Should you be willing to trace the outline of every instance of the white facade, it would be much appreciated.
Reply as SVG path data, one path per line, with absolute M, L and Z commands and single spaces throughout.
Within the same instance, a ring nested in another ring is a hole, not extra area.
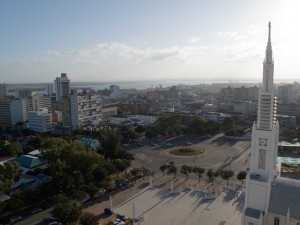
M 40 133 L 47 132 L 52 130 L 51 115 L 51 113 L 49 113 L 47 108 L 43 108 L 36 111 L 29 111 L 28 114 L 28 119 L 29 127 L 30 129 Z
M 289 181 L 292 179 L 286 179 L 280 178 L 277 169 L 281 167 L 277 165 L 277 158 L 279 127 L 278 123 L 275 117 L 276 113 L 276 104 L 275 89 L 273 83 L 273 74 L 274 64 L 272 56 L 271 37 L 271 24 L 269 24 L 269 35 L 265 59 L 263 65 L 263 81 L 259 95 L 257 123 L 254 123 L 252 129 L 251 151 L 250 168 L 246 181 L 245 200 L 244 209 L 242 217 L 242 225 L 249 225 L 298 225 L 300 222 L 300 205 L 298 201 L 300 198 L 300 181 Z M 293 201 L 297 202 L 294 205 Z
M 86 91 L 78 95 L 78 113 L 80 126 L 82 127 L 94 124 L 98 124 L 101 120 L 102 113 L 102 103 L 101 96 L 98 94 L 94 93 L 90 93 Z

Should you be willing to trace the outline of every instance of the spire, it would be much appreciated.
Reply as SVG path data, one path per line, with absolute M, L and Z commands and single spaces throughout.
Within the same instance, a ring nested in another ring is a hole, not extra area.
M 269 26 L 268 24 L 269 29 L 268 42 L 271 42 L 271 22 L 269 22 Z

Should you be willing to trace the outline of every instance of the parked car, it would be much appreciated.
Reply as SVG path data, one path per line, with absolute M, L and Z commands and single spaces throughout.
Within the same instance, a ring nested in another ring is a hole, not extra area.
M 169 147 L 174 145 L 171 143 L 166 143 L 166 147 L 167 145 Z
M 167 165 L 170 167 L 174 165 L 174 161 L 169 161 Z
M 22 219 L 22 217 L 20 216 L 13 216 L 12 218 L 11 216 L 10 222 L 13 223 L 14 223 Z
M 186 145 L 191 146 L 193 144 L 190 142 L 186 142 Z
M 151 146 L 157 146 L 157 144 L 156 143 L 152 143 Z
M 116 218 L 120 219 L 125 222 L 128 218 L 127 216 L 118 214 L 116 217 Z
M 109 214 L 113 214 L 113 210 L 109 208 L 105 208 L 104 211 L 105 213 Z
M 114 218 L 112 221 L 114 225 L 125 225 L 125 222 L 118 218 Z
M 34 214 L 39 212 L 43 210 L 40 208 L 34 208 L 33 210 L 32 208 L 31 214 Z

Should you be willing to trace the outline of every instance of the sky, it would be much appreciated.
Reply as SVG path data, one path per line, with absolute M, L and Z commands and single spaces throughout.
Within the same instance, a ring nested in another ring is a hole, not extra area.
M 229 81 L 262 80 L 262 64 L 264 57 L 268 34 L 268 21 L 272 22 L 272 42 L 275 67 L 274 72 L 274 80 L 300 80 L 299 64 L 300 60 L 300 16 L 298 12 L 300 7 L 300 1 L 294 0 L 183 0 L 106 0 L 53 0 L 49 1 L 43 0 L 2 0 L 0 4 L 0 83 L 28 83 L 51 82 L 62 73 L 66 73 L 71 80 L 79 82 L 83 81 L 92 82 L 146 80 L 216 80 Z

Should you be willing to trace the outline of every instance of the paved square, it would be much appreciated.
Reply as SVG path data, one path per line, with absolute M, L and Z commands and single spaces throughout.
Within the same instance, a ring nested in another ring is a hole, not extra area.
M 206 225 L 221 225 L 226 224 L 233 225 L 237 225 L 241 224 L 241 218 L 244 199 L 244 195 L 237 196 L 238 191 L 224 190 L 217 198 L 210 200 L 205 200 L 203 193 L 197 190 L 184 191 L 180 193 L 173 194 L 171 195 L 169 191 L 153 188 L 154 189 L 146 188 L 118 206 L 114 208 L 115 213 L 124 214 L 132 218 L 133 212 L 133 204 L 135 209 L 135 217 L 137 218 L 144 215 L 144 220 L 139 223 L 143 225 L 152 225 L 156 224 L 163 225 L 197 225 L 201 224 Z

